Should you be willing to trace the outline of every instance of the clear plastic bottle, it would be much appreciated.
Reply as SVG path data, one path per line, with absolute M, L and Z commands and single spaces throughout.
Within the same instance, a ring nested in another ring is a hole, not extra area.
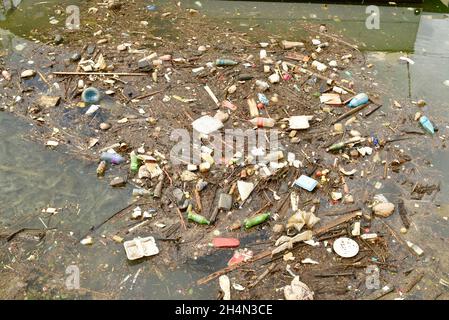
M 109 152 L 105 152 L 101 154 L 100 159 L 100 160 L 105 161 L 109 163 L 115 164 L 115 165 L 123 163 L 125 160 L 122 156 L 116 153 Z

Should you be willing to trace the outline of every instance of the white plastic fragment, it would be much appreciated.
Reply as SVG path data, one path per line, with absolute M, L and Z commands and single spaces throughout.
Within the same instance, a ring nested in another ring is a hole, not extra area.
M 300 263 L 305 264 L 318 264 L 320 263 L 310 258 L 306 258 L 300 261 L 302 262 Z
M 195 120 L 192 124 L 193 128 L 200 133 L 205 134 L 207 135 L 220 129 L 223 127 L 223 123 L 217 119 L 213 117 L 207 115 Z
M 307 285 L 299 280 L 299 276 L 295 276 L 291 283 L 291 284 L 284 287 L 284 295 L 286 300 L 313 300 L 313 296 L 314 294 Z
M 247 182 L 239 180 L 237 183 L 237 187 L 240 195 L 241 200 L 244 201 L 247 199 L 254 189 L 254 184 L 250 182 Z
M 219 283 L 220 287 L 224 294 L 223 300 L 231 300 L 230 285 L 230 280 L 228 276 L 227 275 L 223 275 L 219 277 Z
M 289 122 L 289 124 L 290 129 L 298 130 L 299 129 L 306 129 L 310 127 L 309 121 L 313 119 L 313 116 L 307 116 L 303 115 L 301 116 L 290 116 L 292 117 L 288 118 Z

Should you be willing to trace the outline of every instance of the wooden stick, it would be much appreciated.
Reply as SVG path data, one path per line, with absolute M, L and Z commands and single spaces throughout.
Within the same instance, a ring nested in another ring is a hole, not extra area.
M 333 209 L 322 212 L 318 212 L 319 215 L 331 216 L 344 214 L 349 213 L 355 211 L 361 210 L 361 206 L 357 204 L 353 204 L 355 205 L 345 206 L 347 207 Z
M 123 73 L 115 72 L 117 73 L 101 72 L 54 72 L 51 74 L 58 75 L 70 75 L 68 76 L 77 75 L 96 75 L 115 76 L 148 76 L 148 74 L 146 73 Z
M 141 199 L 140 199 L 131 203 L 118 211 L 114 213 L 105 220 L 99 224 L 95 226 L 92 226 L 86 234 L 77 241 L 78 243 L 83 239 L 93 232 L 98 229 L 116 216 L 120 214 L 128 209 L 134 205 L 136 205 L 140 203 L 141 201 Z
M 331 277 L 348 276 L 353 276 L 355 275 L 354 272 L 344 272 L 342 273 L 336 273 L 320 274 L 315 274 L 314 277 L 323 277 L 323 278 L 327 277 Z
M 210 217 L 210 223 L 213 224 L 214 224 L 218 214 L 220 210 L 218 207 L 215 207 Z
M 167 89 L 164 89 L 156 91 L 150 93 L 139 96 L 134 98 L 128 99 L 125 103 L 127 104 L 133 100 L 139 100 L 147 98 L 162 92 L 166 90 Z
M 261 281 L 273 270 L 276 265 L 276 263 L 272 263 L 257 279 L 248 286 L 248 288 L 251 288 L 255 286 Z
M 317 229 L 313 231 L 313 235 L 315 236 L 323 234 L 334 228 L 339 225 L 348 221 L 360 215 L 357 211 L 356 212 L 350 213 L 340 217 Z
M 382 107 L 382 105 L 378 105 L 376 106 L 371 110 L 367 112 L 364 116 L 365 117 L 369 117 L 369 116 L 380 108 Z
M 419 257 L 419 255 L 411 248 L 408 245 L 393 229 L 390 225 L 382 220 L 380 220 L 387 228 L 389 231 L 397 241 L 401 243 L 407 250 L 417 257 Z
M 201 197 L 200 196 L 199 192 L 195 187 L 194 192 L 195 200 L 196 204 L 196 208 L 199 213 L 202 211 Z
M 267 202 L 264 206 L 259 209 L 258 211 L 251 215 L 251 217 L 255 216 L 259 214 L 273 203 L 269 202 Z
M 403 224 L 406 229 L 409 229 L 410 225 L 410 222 L 407 216 L 407 211 L 403 200 L 400 200 L 398 203 L 398 211 L 401 218 Z
M 395 288 L 393 284 L 389 283 L 388 285 L 383 288 L 380 289 L 367 296 L 361 298 L 361 300 L 375 300 L 379 299 L 384 296 L 394 291 Z M 388 289 L 383 289 L 386 287 L 388 287 Z
M 181 212 L 179 208 L 180 207 L 176 207 L 177 212 L 180 218 L 180 221 L 182 226 L 184 230 L 188 230 L 187 229 L 185 222 L 185 221 Z
M 37 71 L 37 72 L 41 78 L 47 85 L 50 89 L 51 88 L 51 84 L 50 84 L 42 73 L 38 70 Z
M 334 124 L 356 113 L 360 111 L 369 105 L 370 105 L 370 102 L 369 102 L 365 104 L 364 104 L 353 109 L 349 111 L 342 115 L 332 122 L 332 124 Z
M 401 290 L 403 293 L 407 293 L 412 290 L 415 285 L 423 278 L 425 272 L 421 271 L 414 270 L 410 276 L 409 276 L 405 285 L 401 289 Z
M 304 74 L 308 74 L 310 76 L 314 76 L 318 78 L 327 82 L 327 83 L 334 84 L 348 92 L 354 95 L 356 95 L 356 94 L 353 90 L 342 85 L 338 82 L 334 80 L 316 73 L 301 67 L 297 66 L 296 67 L 293 71 L 294 72 L 298 73 L 298 71 Z
M 6 239 L 7 242 L 11 241 L 14 237 L 20 233 L 27 231 L 35 232 L 41 234 L 45 235 L 46 231 L 49 230 L 54 230 L 57 228 L 47 229 L 42 229 L 26 228 L 22 228 L 14 232 L 9 235 L 5 235 Z M 2 238 L 4 236 L 0 234 L 0 238 Z

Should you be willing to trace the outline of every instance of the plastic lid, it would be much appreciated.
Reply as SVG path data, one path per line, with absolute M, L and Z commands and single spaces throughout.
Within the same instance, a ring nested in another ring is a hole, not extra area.
M 349 258 L 353 257 L 357 255 L 359 251 L 359 245 L 353 240 L 349 238 L 345 237 L 340 237 L 342 238 L 339 238 L 334 242 L 333 247 L 334 251 L 340 256 L 344 258 Z

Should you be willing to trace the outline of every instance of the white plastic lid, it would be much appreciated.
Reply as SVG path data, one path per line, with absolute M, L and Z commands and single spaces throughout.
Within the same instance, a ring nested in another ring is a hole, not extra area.
M 353 257 L 357 255 L 359 251 L 359 245 L 353 240 L 349 238 L 345 237 L 341 237 L 336 240 L 333 244 L 333 250 L 340 256 L 344 258 L 349 258 Z

